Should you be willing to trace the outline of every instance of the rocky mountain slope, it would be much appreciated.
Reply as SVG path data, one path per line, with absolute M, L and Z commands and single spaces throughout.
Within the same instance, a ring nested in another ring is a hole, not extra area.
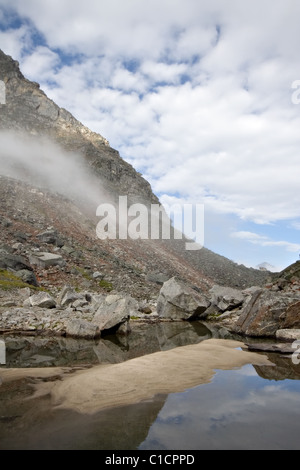
M 67 111 L 60 108 L 46 96 L 37 84 L 28 80 L 22 75 L 17 62 L 0 50 L 0 80 L 5 83 L 6 103 L 0 106 L 0 175 L 0 225 L 1 229 L 0 250 L 0 270 L 26 271 L 20 275 L 25 283 L 30 279 L 30 272 L 34 274 L 37 286 L 50 290 L 60 290 L 66 284 L 78 290 L 87 289 L 103 292 L 115 290 L 130 293 L 134 298 L 148 300 L 157 298 L 162 283 L 175 275 L 202 292 L 208 291 L 215 283 L 240 288 L 264 284 L 271 274 L 237 264 L 205 248 L 190 252 L 185 250 L 184 240 L 99 240 L 96 235 L 97 218 L 96 205 L 112 201 L 117 202 L 119 195 L 127 195 L 128 203 L 141 202 L 147 205 L 159 203 L 148 182 L 111 147 L 105 138 L 90 131 Z M 8 255 L 15 259 L 20 256 L 27 266 L 20 269 L 7 264 Z M 40 253 L 48 253 L 47 261 L 42 261 Z M 2 287 L 7 286 L 7 279 L 2 279 Z M 56 257 L 57 263 L 48 261 Z M 32 261 L 38 257 L 40 262 Z M 12 279 L 10 286 L 15 286 Z

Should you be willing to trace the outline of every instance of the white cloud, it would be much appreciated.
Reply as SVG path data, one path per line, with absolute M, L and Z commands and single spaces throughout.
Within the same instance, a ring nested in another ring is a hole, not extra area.
M 291 224 L 292 228 L 297 229 L 295 230 L 300 230 L 300 222 L 295 222 Z
M 59 65 L 60 61 L 58 54 L 52 51 L 48 47 L 40 46 L 35 49 L 33 53 L 25 58 L 22 62 L 22 71 L 24 75 L 28 78 L 33 80 L 40 76 L 40 81 L 49 80 L 54 73 L 55 68 Z
M 0 30 L 0 48 L 7 54 L 11 56 L 16 60 L 19 60 L 21 57 L 23 48 L 27 45 L 30 39 L 30 32 L 27 26 L 23 26 L 18 29 L 10 29 L 3 31 Z M 0 22 L 2 21 L 0 17 Z
M 165 199 L 173 196 L 196 203 L 204 202 L 207 210 L 224 215 L 234 215 L 241 220 L 262 224 L 299 219 L 300 215 L 299 177 L 300 107 L 292 104 L 292 83 L 300 77 L 298 57 L 300 3 L 294 0 L 274 4 L 271 0 L 258 0 L 246 3 L 235 0 L 205 2 L 196 0 L 153 0 L 149 2 L 138 0 L 100 2 L 72 0 L 15 1 L 12 8 L 10 0 L 0 0 L 0 4 L 31 20 L 18 29 L 0 32 L 1 47 L 20 60 L 24 75 L 40 83 L 43 90 L 61 106 L 67 108 L 82 122 L 106 137 L 122 156 L 149 179 L 155 192 Z M 246 238 L 250 244 L 256 242 L 256 247 L 272 246 L 293 251 L 299 243 Z M 28 31 L 33 24 L 43 36 L 44 44 L 35 44 Z M 64 58 L 69 55 L 69 62 L 64 64 Z
M 169 84 L 176 84 L 180 83 L 180 79 L 181 75 L 188 72 L 187 64 L 182 63 L 176 64 L 167 64 L 162 62 L 158 62 L 146 60 L 142 63 L 141 70 L 147 77 L 151 78 L 151 81 L 155 83 L 161 82 L 165 82 Z
M 241 231 L 232 233 L 232 237 L 240 238 L 254 244 L 257 244 L 263 247 L 281 247 L 290 252 L 300 252 L 300 244 L 288 242 L 289 241 L 275 241 L 266 236 L 261 235 L 251 232 Z

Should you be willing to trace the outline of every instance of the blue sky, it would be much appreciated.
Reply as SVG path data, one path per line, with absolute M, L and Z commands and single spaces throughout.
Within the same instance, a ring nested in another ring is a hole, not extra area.
M 151 183 L 153 190 L 164 204 L 182 203 L 205 204 L 205 246 L 237 262 L 253 267 L 267 261 L 279 271 L 300 257 L 300 215 L 299 192 L 300 164 L 300 104 L 293 103 L 293 83 L 300 78 L 299 46 L 300 40 L 300 3 L 296 0 L 256 0 L 249 2 L 234 0 L 218 1 L 184 0 L 87 0 L 83 2 L 76 0 L 0 0 L 0 48 L 19 61 L 24 74 L 28 79 L 39 82 L 42 88 L 58 105 L 71 111 L 77 119 L 109 140 L 110 144 Z

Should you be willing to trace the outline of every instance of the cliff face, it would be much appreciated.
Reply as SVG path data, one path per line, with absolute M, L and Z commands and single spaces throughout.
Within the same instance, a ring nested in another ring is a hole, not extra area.
M 241 266 L 204 248 L 197 251 L 185 251 L 185 240 L 99 240 L 96 236 L 97 219 L 94 212 L 89 211 L 80 203 L 90 186 L 101 187 L 97 200 L 97 205 L 112 200 L 117 201 L 120 195 L 127 195 L 128 203 L 141 202 L 148 206 L 159 202 L 147 181 L 112 148 L 104 137 L 89 130 L 67 111 L 59 107 L 45 95 L 38 85 L 26 79 L 21 73 L 18 63 L 0 50 L 0 81 L 5 83 L 6 103 L 0 106 L 0 155 L 3 165 L 10 161 L 11 155 L 6 149 L 4 140 L 7 132 L 13 132 L 16 140 L 25 138 L 38 143 L 42 137 L 56 144 L 49 150 L 46 146 L 32 147 L 36 160 L 32 160 L 28 153 L 23 155 L 19 145 L 18 176 L 0 178 L 0 192 L 1 198 L 0 217 L 1 233 L 0 250 L 23 256 L 28 261 L 32 251 L 48 251 L 58 253 L 64 258 L 65 264 L 47 270 L 36 268 L 36 273 L 41 285 L 50 288 L 68 284 L 79 288 L 82 284 L 99 289 L 99 282 L 95 283 L 93 272 L 101 272 L 103 287 L 111 286 L 117 290 L 127 291 L 140 298 L 147 298 L 157 295 L 164 280 L 177 276 L 203 292 L 216 283 L 241 288 L 264 283 L 270 274 Z M 55 175 L 56 181 L 55 191 L 43 186 L 43 179 L 38 179 L 38 185 L 27 178 L 29 172 L 35 173 L 39 162 L 39 153 L 58 162 Z M 92 175 L 90 180 L 86 179 L 77 198 L 69 197 L 61 190 L 63 185 L 75 188 L 75 178 L 84 173 Z M 38 236 L 47 229 L 55 230 L 54 242 L 47 242 Z M 66 172 L 61 163 L 67 155 L 71 164 Z M 73 168 L 79 158 L 81 167 L 75 173 Z M 23 179 L 21 175 L 26 175 L 25 182 L 20 182 L 16 178 Z M 29 167 L 25 158 L 34 162 Z M 62 245 L 57 243 L 57 239 L 62 240 Z M 0 172 L 3 176 L 3 167 Z
M 5 83 L 6 95 L 6 105 L 1 105 L 0 122 L 0 129 L 12 129 L 16 131 L 23 132 L 33 137 L 38 136 L 48 136 L 69 152 L 79 152 L 85 158 L 86 163 L 100 179 L 111 193 L 126 194 L 129 198 L 143 202 L 158 203 L 156 196 L 152 192 L 150 185 L 133 167 L 122 159 L 117 151 L 111 148 L 107 140 L 100 135 L 91 131 L 76 119 L 66 110 L 58 106 L 45 95 L 38 84 L 27 80 L 20 71 L 19 64 L 0 50 L 0 80 Z

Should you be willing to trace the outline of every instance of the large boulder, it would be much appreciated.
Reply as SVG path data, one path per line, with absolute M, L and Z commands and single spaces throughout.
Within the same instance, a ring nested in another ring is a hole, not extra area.
M 170 276 L 164 273 L 158 272 L 148 272 L 146 276 L 146 280 L 161 285 L 169 279 L 170 279 Z
M 286 328 L 300 328 L 300 293 L 291 291 L 273 291 L 269 289 L 257 289 L 254 293 L 245 300 L 241 313 L 236 323 L 233 327 L 233 331 L 240 334 L 251 336 L 264 336 L 275 337 L 277 329 Z
M 69 320 L 66 325 L 66 335 L 69 336 L 79 338 L 91 339 L 99 337 L 101 333 L 97 325 L 88 321 L 82 319 L 78 319 L 74 318 L 74 319 Z
M 58 303 L 61 307 L 65 307 L 64 308 L 70 305 L 74 302 L 79 299 L 79 296 L 72 287 L 66 286 L 64 286 L 58 297 Z
M 157 304 L 157 312 L 160 318 L 178 320 L 191 320 L 196 319 L 209 307 L 210 303 L 208 299 L 204 295 L 199 293 L 175 277 L 173 277 L 163 284 L 163 286 L 160 291 Z
M 13 274 L 19 278 L 25 283 L 32 285 L 36 287 L 38 286 L 38 282 L 32 268 L 25 258 L 21 256 L 12 254 L 7 252 L 4 249 L 0 254 L 0 269 L 8 270 L 13 272 Z
M 216 307 L 218 311 L 223 312 L 232 310 L 241 306 L 245 300 L 245 296 L 242 291 L 229 287 L 225 287 L 217 285 L 214 285 L 209 292 L 211 304 Z
M 100 331 L 109 330 L 113 328 L 117 328 L 123 324 L 129 322 L 131 316 L 136 315 L 139 307 L 138 302 L 129 295 L 125 296 L 121 294 L 112 294 L 105 297 L 104 303 L 101 303 L 94 316 L 93 323 L 97 325 Z
M 60 239 L 56 231 L 57 230 L 48 229 L 50 230 L 48 230 L 37 235 L 37 238 L 43 243 L 57 245 L 55 246 L 61 247 L 64 245 L 63 241 Z
M 33 271 L 33 269 L 24 257 L 16 255 L 5 253 L 0 253 L 0 269 L 10 269 L 14 271 L 18 271 L 23 270 Z
M 297 302 L 290 304 L 284 313 L 281 317 L 281 323 L 280 327 L 283 329 L 288 329 L 292 328 L 295 329 L 299 329 L 300 327 L 300 298 Z
M 24 302 L 24 306 L 28 306 L 35 307 L 51 309 L 56 307 L 56 303 L 52 296 L 49 294 L 45 292 L 40 292 L 31 296 Z
M 33 271 L 31 271 L 28 269 L 24 269 L 14 272 L 14 275 L 20 278 L 24 283 L 29 284 L 33 286 L 38 287 L 38 282 L 36 277 Z

